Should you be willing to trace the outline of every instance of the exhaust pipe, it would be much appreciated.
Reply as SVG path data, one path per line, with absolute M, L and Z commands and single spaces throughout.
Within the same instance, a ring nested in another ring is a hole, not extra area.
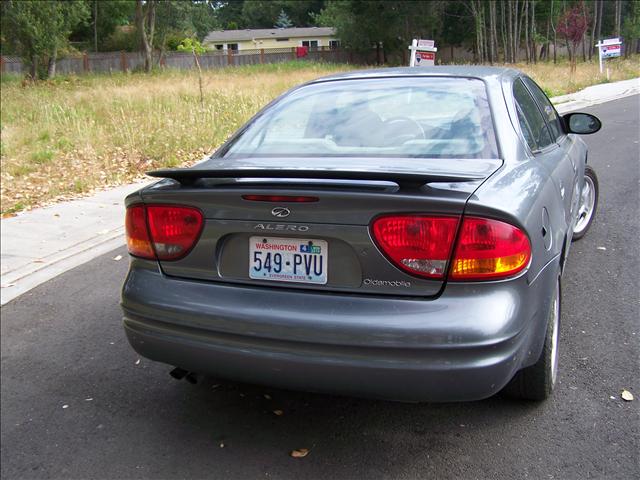
M 184 379 L 191 384 L 197 384 L 199 378 L 197 373 L 188 371 L 178 367 L 177 367 L 169 372 L 172 377 L 178 380 Z
M 177 367 L 172 370 L 169 373 L 174 379 L 179 380 L 183 379 L 183 378 L 189 374 L 189 372 L 185 370 L 178 367 Z

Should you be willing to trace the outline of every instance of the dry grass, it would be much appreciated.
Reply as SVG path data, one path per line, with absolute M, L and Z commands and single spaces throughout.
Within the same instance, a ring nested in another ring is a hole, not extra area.
M 166 72 L 149 76 L 129 75 L 74 77 L 25 86 L 17 79 L 3 78 L 1 96 L 1 211 L 5 214 L 88 193 L 95 189 L 126 183 L 140 177 L 145 171 L 158 167 L 185 165 L 197 160 L 220 145 L 226 138 L 268 101 L 292 86 L 317 77 L 354 67 L 346 65 L 304 64 L 284 64 L 234 68 L 204 72 L 205 108 L 200 106 L 197 76 L 195 72 Z M 579 64 L 575 76 L 569 77 L 569 66 L 548 64 L 522 65 L 515 66 L 532 75 L 551 96 L 578 90 L 588 85 L 607 81 L 599 75 L 597 64 Z M 640 56 L 610 63 L 612 81 L 635 77 L 640 69 Z
M 569 66 L 565 59 L 557 65 L 551 63 L 539 63 L 534 65 L 521 63 L 514 66 L 527 74 L 543 87 L 547 95 L 551 97 L 575 92 L 591 85 L 612 82 L 634 78 L 640 76 L 640 55 L 635 55 L 625 59 L 607 60 L 606 65 L 609 69 L 610 76 L 608 81 L 606 73 L 600 74 L 597 59 L 590 63 L 578 63 L 575 74 L 571 74 Z
M 204 109 L 200 103 L 197 74 L 193 72 L 166 72 L 150 76 L 128 75 L 77 77 L 25 86 L 15 80 L 2 82 L 1 207 L 3 214 L 90 192 L 96 189 L 128 182 L 157 167 L 184 165 L 197 160 L 221 144 L 225 139 L 269 101 L 287 89 L 302 82 L 348 68 L 344 66 L 317 64 L 298 65 L 281 64 L 250 68 L 236 68 L 204 72 Z

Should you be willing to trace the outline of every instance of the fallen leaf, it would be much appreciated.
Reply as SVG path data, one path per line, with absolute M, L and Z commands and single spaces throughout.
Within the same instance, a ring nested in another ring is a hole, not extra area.
M 285 413 L 281 410 L 277 409 L 278 410 L 274 410 L 273 413 L 277 416 L 281 416 Z
M 290 456 L 294 458 L 303 458 L 307 456 L 309 454 L 310 450 L 305 448 L 300 448 L 302 449 L 296 449 L 292 451 L 291 450 Z
M 56 213 L 52 216 L 56 217 L 60 217 L 60 214 Z
M 117 255 L 117 256 L 113 258 L 113 260 L 118 261 L 122 259 L 123 258 L 122 255 Z
M 625 389 L 624 388 L 621 394 L 622 399 L 626 401 L 632 401 L 634 398 L 633 394 Z

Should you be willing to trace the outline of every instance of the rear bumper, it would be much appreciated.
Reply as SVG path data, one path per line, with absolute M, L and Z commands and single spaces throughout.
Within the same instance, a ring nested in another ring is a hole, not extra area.
M 514 280 L 489 284 L 450 284 L 436 301 L 312 293 L 282 289 L 240 287 L 166 277 L 148 262 L 134 260 L 123 289 L 122 301 L 125 331 L 133 348 L 144 357 L 186 369 L 240 381 L 301 390 L 410 401 L 460 401 L 486 398 L 501 390 L 517 370 L 535 362 L 539 355 L 544 337 L 546 319 L 557 270 L 557 262 L 552 262 L 530 285 L 524 276 Z

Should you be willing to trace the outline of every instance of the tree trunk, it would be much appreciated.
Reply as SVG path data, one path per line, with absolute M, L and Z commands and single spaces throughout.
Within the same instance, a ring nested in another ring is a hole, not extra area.
M 98 11 L 98 0 L 94 0 L 94 6 L 93 10 L 94 16 L 93 27 L 94 25 L 94 51 L 97 52 L 98 50 L 98 35 L 97 31 Z
M 551 18 L 551 25 L 553 33 L 553 61 L 555 65 L 557 62 L 557 33 L 555 23 L 553 16 L 553 14 L 554 0 L 551 0 L 551 14 L 550 12 Z
M 143 6 L 143 0 L 136 0 L 136 27 L 141 38 L 145 59 L 145 72 L 149 73 L 152 69 L 152 46 L 155 23 L 155 0 L 148 0 Z
M 513 5 L 511 1 L 507 2 L 508 10 L 507 14 L 508 20 L 507 31 L 508 35 L 507 36 L 508 40 L 507 45 L 508 43 L 508 62 L 513 63 Z
M 532 0 L 531 3 L 531 42 L 532 46 L 531 50 L 533 62 L 535 65 L 537 62 L 537 49 L 536 38 L 537 32 L 536 23 L 535 8 L 536 0 Z
M 47 76 L 50 80 L 51 79 L 55 77 L 56 70 L 57 52 L 57 47 L 54 47 L 54 49 L 48 60 Z
M 595 38 L 596 25 L 598 17 L 598 0 L 593 0 L 593 16 L 592 21 L 591 32 L 589 40 L 588 57 L 589 61 L 591 61 L 594 52 Z
M 495 0 L 491 0 L 489 3 L 489 60 L 492 64 L 497 59 L 496 50 L 496 45 L 494 41 L 494 37 L 496 29 L 496 22 L 494 16 L 495 14 L 496 4 Z
M 529 39 L 529 27 L 528 4 L 528 0 L 525 0 L 524 6 L 525 28 L 525 55 L 526 63 L 530 63 Z
M 618 37 L 620 36 L 621 26 L 621 11 L 622 9 L 621 0 L 615 0 L 615 27 L 614 34 L 617 38 Z
M 33 54 L 30 67 L 30 72 L 31 80 L 34 81 L 38 79 L 38 56 Z
M 504 2 L 500 2 L 501 12 L 501 31 L 503 54 L 503 59 L 504 63 L 508 63 L 508 54 L 506 38 L 506 22 L 505 13 Z
M 602 20 L 604 12 L 604 4 L 603 0 L 598 0 L 599 10 L 599 12 L 597 20 L 596 35 L 596 39 L 599 41 L 601 38 L 601 34 Z
M 517 26 L 518 26 L 516 34 L 516 62 L 518 61 L 521 42 L 521 36 L 522 32 L 524 7 L 525 5 L 523 0 L 523 2 L 520 13 L 520 21 L 518 22 L 516 21 Z M 516 12 L 518 12 L 517 4 L 518 6 L 518 1 L 516 0 Z
M 551 10 L 551 14 L 547 17 L 547 25 L 545 39 L 546 41 L 544 47 L 544 59 L 548 61 L 549 59 L 549 54 L 548 56 L 550 41 L 549 42 L 550 36 L 550 31 L 552 19 L 553 10 Z M 542 51 L 541 49 L 540 59 L 543 60 Z M 553 2 L 552 5 L 553 7 Z

